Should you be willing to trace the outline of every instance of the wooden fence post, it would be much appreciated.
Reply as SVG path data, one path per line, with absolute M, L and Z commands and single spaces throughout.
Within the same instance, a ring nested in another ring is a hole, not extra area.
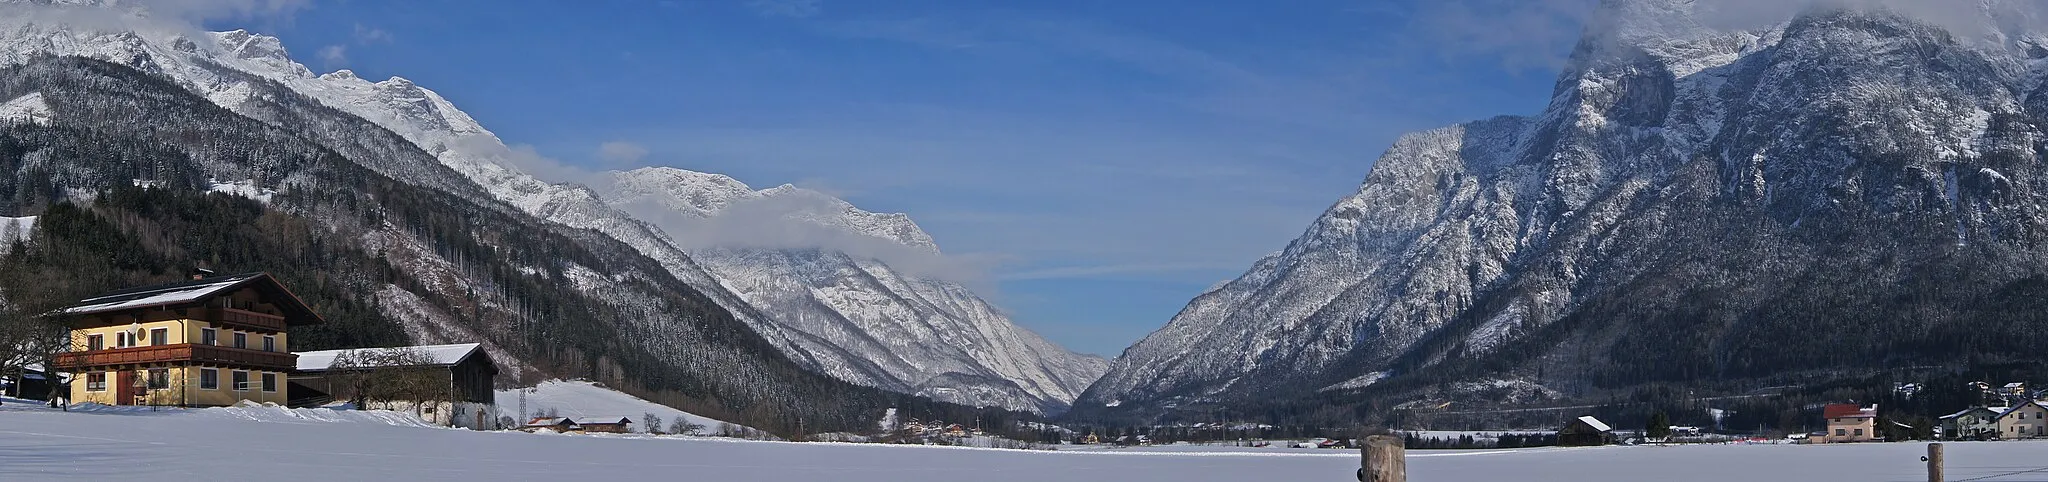
M 1400 437 L 1392 435 L 1374 435 L 1366 437 L 1362 453 L 1362 466 L 1358 473 L 1358 479 L 1362 482 L 1406 482 L 1405 469 L 1405 453 L 1404 440 Z
M 1927 455 L 1925 458 L 1927 464 L 1928 478 L 1929 482 L 1944 482 L 1943 443 L 1929 443 Z

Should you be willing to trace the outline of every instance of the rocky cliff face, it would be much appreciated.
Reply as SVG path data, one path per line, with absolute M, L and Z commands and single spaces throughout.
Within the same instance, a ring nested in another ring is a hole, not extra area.
M 2048 118 L 2041 36 L 2015 18 L 2040 18 L 2029 3 L 1983 2 L 1976 22 L 1934 24 L 1885 9 L 1811 8 L 1782 23 L 1739 29 L 1710 26 L 1688 1 L 1607 1 L 1578 46 L 1547 108 L 1536 116 L 1495 118 L 1404 136 L 1379 159 L 1358 192 L 1337 202 L 1283 251 L 1258 262 L 1244 276 L 1198 297 L 1166 326 L 1127 350 L 1075 406 L 1090 413 L 1138 412 L 1173 405 L 1332 396 L 1412 402 L 1468 398 L 1515 401 L 1594 395 L 1648 381 L 1716 382 L 1823 378 L 1903 363 L 1956 364 L 1972 356 L 2038 359 L 2043 355 L 1998 337 L 2024 335 L 2048 320 L 2016 313 L 2040 308 L 2044 236 L 2041 126 Z M 1830 350 L 1813 350 L 1815 340 L 1833 340 Z

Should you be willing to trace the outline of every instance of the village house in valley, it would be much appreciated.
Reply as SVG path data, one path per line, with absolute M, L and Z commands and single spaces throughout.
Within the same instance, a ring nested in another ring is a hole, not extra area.
M 1557 443 L 1561 446 L 1594 446 L 1605 445 L 1613 442 L 1612 427 L 1592 416 L 1588 415 L 1571 420 L 1557 432 Z
M 310 405 L 340 400 L 372 401 L 361 408 L 395 410 L 413 412 L 430 422 L 442 425 L 478 429 L 498 429 L 500 415 L 495 402 L 494 380 L 498 371 L 492 359 L 478 343 L 313 351 L 297 353 L 297 371 L 291 378 L 295 405 Z M 374 394 L 356 393 L 368 389 Z
M 1984 440 L 1997 438 L 2000 433 L 1998 418 L 2009 408 L 2005 407 L 1985 407 L 1980 406 L 1968 408 L 1940 418 L 1941 433 L 1943 438 L 1958 440 Z
M 1827 428 L 1824 434 L 1818 437 L 1810 437 L 1809 441 L 1815 443 L 1831 443 L 1864 442 L 1877 440 L 1875 428 L 1878 407 L 1876 405 L 1866 408 L 1854 403 L 1825 404 L 1823 412 Z
M 124 405 L 225 406 L 245 400 L 283 404 L 287 402 L 286 377 L 296 366 L 295 356 L 287 350 L 287 329 L 323 321 L 303 302 L 266 272 L 204 278 L 198 275 L 185 282 L 121 290 L 89 298 L 59 312 L 71 329 L 72 350 L 56 358 L 56 369 L 73 374 L 69 389 L 70 402 Z
M 2029 401 L 2009 407 L 1998 416 L 1996 423 L 2000 439 L 2022 439 L 2048 436 L 2048 418 L 2048 407 L 2039 402 Z

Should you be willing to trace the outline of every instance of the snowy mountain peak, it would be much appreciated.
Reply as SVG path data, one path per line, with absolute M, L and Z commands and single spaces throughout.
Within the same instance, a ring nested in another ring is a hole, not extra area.
M 702 219 L 718 217 L 737 205 L 745 205 L 744 215 L 753 216 L 769 215 L 835 229 L 846 233 L 882 239 L 927 252 L 938 253 L 937 243 L 906 214 L 868 212 L 829 194 L 788 184 L 756 191 L 740 181 L 725 175 L 697 172 L 669 167 L 651 167 L 611 173 L 613 201 L 623 204 L 654 203 L 688 217 Z
M 1309 387 L 1363 391 L 1388 400 L 1527 402 L 1591 387 L 1615 391 L 1637 381 L 1732 380 L 1808 371 L 1833 373 L 1936 333 L 1970 333 L 1982 324 L 1971 311 L 1897 315 L 1940 305 L 1914 297 L 1930 289 L 1901 280 L 1925 279 L 1960 292 L 1955 299 L 2013 300 L 2000 294 L 2048 274 L 2041 252 L 2043 211 L 2032 201 L 2048 190 L 2039 142 L 2048 96 L 2039 53 L 2025 47 L 2046 17 L 2003 14 L 2040 8 L 2041 2 L 1695 2 L 1679 0 L 1605 1 L 1542 113 L 1472 122 L 1403 136 L 1378 158 L 1359 191 L 1335 202 L 1278 256 L 1261 259 L 1239 278 L 1192 300 L 1168 324 L 1127 350 L 1076 406 L 1127 411 L 1224 400 L 1263 403 Z M 1829 338 L 1867 336 L 1835 358 L 1764 355 L 1776 340 Z M 1948 364 L 1973 346 L 1927 345 L 1926 359 Z M 1451 382 L 1522 387 L 1497 392 L 1464 391 Z M 1777 14 L 1707 9 L 1741 3 Z M 1620 367 L 1657 367 L 1649 377 Z M 1975 266 L 2001 266 L 1997 274 L 1977 274 Z M 1854 320 L 1809 324 L 1789 320 Z
M 319 76 L 321 80 L 338 82 L 342 81 L 357 80 L 362 80 L 351 70 L 344 69 Z

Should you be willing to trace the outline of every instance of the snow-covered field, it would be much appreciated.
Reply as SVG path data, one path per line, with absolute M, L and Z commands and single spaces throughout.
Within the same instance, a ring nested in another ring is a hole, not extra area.
M 743 441 L 711 438 L 533 434 L 421 427 L 396 414 L 250 407 L 152 412 L 131 409 L 61 412 L 11 402 L 0 406 L 0 480 L 538 480 L 768 480 L 881 481 L 916 480 L 1033 480 L 1351 480 L 1358 463 L 1356 452 L 1341 450 L 1286 450 L 1207 446 L 1176 446 L 1094 451 L 1023 451 L 937 447 Z M 1409 455 L 1410 479 L 1417 482 L 1504 480 L 1562 481 L 1601 480 L 1627 481 L 1826 480 L 1893 481 L 1926 480 L 1920 460 L 1923 443 L 1816 446 L 1709 446 L 1449 451 L 1420 451 Z M 2048 472 L 2013 473 L 2048 466 L 2037 454 L 2048 452 L 2048 442 L 1954 443 L 1947 448 L 1950 481 L 2005 474 L 1989 481 L 2042 480 Z

